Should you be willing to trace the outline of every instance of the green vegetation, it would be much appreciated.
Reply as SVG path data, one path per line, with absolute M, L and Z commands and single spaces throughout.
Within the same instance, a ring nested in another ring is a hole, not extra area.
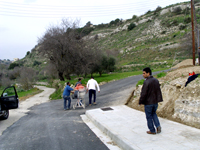
M 18 96 L 20 100 L 23 100 L 34 95 L 39 93 L 43 91 L 41 90 L 40 90 L 37 88 L 33 88 L 29 90 L 25 90 L 27 91 L 17 88 L 16 88 Z M 9 95 L 11 96 L 14 95 L 15 92 L 14 91 L 6 90 L 5 92 Z M 4 89 L 1 88 L 0 91 L 0 93 L 1 95 Z
M 157 78 L 160 78 L 166 76 L 167 73 L 165 72 L 159 72 L 161 73 L 157 74 Z
M 17 91 L 19 99 L 26 98 L 24 97 L 29 97 L 39 93 L 43 91 L 41 90 L 40 90 L 37 88 L 33 88 L 31 89 L 26 91 L 22 90 L 18 90 L 17 88 Z
M 99 76 L 99 74 L 93 74 L 93 76 L 95 79 L 99 84 L 104 82 L 105 83 L 106 83 L 122 79 L 126 78 L 131 76 L 138 75 L 142 74 L 142 70 L 139 71 L 129 72 L 114 73 L 108 74 L 102 74 L 102 76 Z M 58 82 L 55 86 L 54 84 L 54 88 L 56 88 L 56 92 L 51 95 L 50 98 L 52 100 L 58 99 L 62 99 L 62 94 L 65 84 L 67 81 L 62 81 Z M 72 84 L 70 85 L 75 85 L 78 80 L 79 77 L 75 76 L 74 77 L 73 75 L 72 80 L 69 81 Z M 80 81 L 83 83 L 81 84 L 86 85 L 87 83 L 87 82 L 90 78 L 90 76 L 88 76 Z M 161 69 L 156 69 L 154 70 L 152 69 L 154 72 L 164 70 L 167 68 L 163 68 Z
M 156 77 L 159 78 L 166 76 L 167 73 L 165 72 L 161 72 L 157 74 Z M 136 85 L 136 86 L 140 85 L 144 85 L 143 84 L 145 80 L 143 79 L 141 79 L 141 81 L 140 79 Z
M 138 88 L 139 85 L 143 85 L 143 84 L 145 80 L 146 79 L 141 79 L 141 81 L 140 79 L 136 85 Z
M 137 26 L 133 23 L 131 23 L 128 27 L 128 31 L 129 31 L 136 27 Z

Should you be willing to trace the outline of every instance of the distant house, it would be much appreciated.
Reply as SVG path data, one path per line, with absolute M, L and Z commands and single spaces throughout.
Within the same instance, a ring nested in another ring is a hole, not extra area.
M 14 58 L 13 62 L 18 61 L 20 59 L 18 58 Z

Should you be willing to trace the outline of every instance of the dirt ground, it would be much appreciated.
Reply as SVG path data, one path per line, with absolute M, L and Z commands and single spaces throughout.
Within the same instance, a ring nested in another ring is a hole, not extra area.
M 200 66 L 193 66 L 193 60 L 191 59 L 187 59 L 174 66 L 172 71 L 168 72 L 166 76 L 158 79 L 159 80 L 164 102 L 160 103 L 157 111 L 158 116 L 161 117 L 188 125 L 198 128 L 200 128 L 200 115 L 199 117 L 200 111 L 199 107 L 200 97 L 200 79 L 199 77 L 190 83 L 185 88 L 185 84 L 188 79 L 189 75 L 189 73 L 195 72 L 196 74 L 200 74 Z M 142 111 L 144 111 L 144 107 L 140 105 L 138 105 L 142 85 L 139 86 L 135 88 L 135 89 L 130 96 L 126 103 L 129 107 Z

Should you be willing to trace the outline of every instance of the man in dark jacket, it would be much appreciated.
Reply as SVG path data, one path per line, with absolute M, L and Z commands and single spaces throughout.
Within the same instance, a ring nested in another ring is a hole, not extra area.
M 151 75 L 151 69 L 148 67 L 143 69 L 143 76 L 146 80 L 144 81 L 143 85 L 139 102 L 140 106 L 142 104 L 144 104 L 144 106 L 147 122 L 148 127 L 150 131 L 147 131 L 147 134 L 156 134 L 156 129 L 155 131 L 154 124 L 157 130 L 157 133 L 159 133 L 161 132 L 161 128 L 159 120 L 157 116 L 156 111 L 158 107 L 158 102 L 162 102 L 163 100 L 161 91 L 159 81 Z

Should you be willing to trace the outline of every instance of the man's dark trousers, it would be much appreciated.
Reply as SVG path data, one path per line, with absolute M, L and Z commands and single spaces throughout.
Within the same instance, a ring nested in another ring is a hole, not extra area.
M 160 126 L 160 123 L 156 113 L 157 107 L 158 109 L 158 104 L 152 104 L 150 105 L 145 105 L 145 111 L 147 122 L 148 127 L 149 129 L 152 133 L 156 133 L 156 131 L 154 127 L 155 124 L 156 128 Z
M 89 104 L 91 104 L 92 100 L 92 95 L 94 95 L 94 104 L 96 101 L 96 90 L 91 90 L 93 89 L 89 90 Z

